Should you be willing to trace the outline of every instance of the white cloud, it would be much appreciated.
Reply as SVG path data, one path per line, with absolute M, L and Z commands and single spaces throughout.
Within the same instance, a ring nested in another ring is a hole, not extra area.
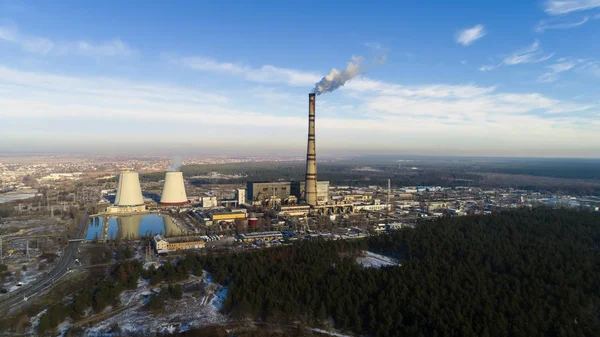
M 572 59 L 562 58 L 558 60 L 560 62 L 547 66 L 550 71 L 539 76 L 537 80 L 540 83 L 548 83 L 556 81 L 559 77 L 559 73 L 565 72 L 569 71 L 573 69 L 586 60 L 580 59 Z
M 577 70 L 600 77 L 600 61 L 591 61 L 583 59 L 579 59 L 578 61 L 580 65 L 577 69 Z
M 84 129 L 101 139 L 109 139 L 129 142 L 141 139 L 169 144 L 176 141 L 197 144 L 216 144 L 220 126 L 226 126 L 229 131 L 225 141 L 269 148 L 276 145 L 271 141 L 277 132 L 286 146 L 296 144 L 300 152 L 305 141 L 306 98 L 267 87 L 252 88 L 248 93 L 228 92 L 228 96 L 214 92 L 180 86 L 135 82 L 112 78 L 85 78 L 23 71 L 0 66 L 0 118 L 4 121 L 0 127 L 0 143 L 6 146 L 17 136 L 8 125 L 23 124 L 24 129 L 33 134 L 31 122 L 64 126 L 65 130 Z M 319 98 L 318 136 L 323 147 L 365 148 L 364 133 L 373 134 L 368 146 L 383 148 L 395 144 L 393 149 L 417 150 L 413 143 L 419 143 L 419 149 L 437 149 L 442 143 L 447 153 L 461 153 L 496 154 L 516 154 L 525 142 L 531 152 L 563 149 L 563 154 L 600 142 L 600 125 L 590 123 L 582 127 L 569 122 L 571 116 L 587 120 L 582 114 L 598 107 L 558 100 L 536 93 L 529 94 L 501 92 L 494 86 L 436 84 L 409 86 L 363 78 L 357 78 L 339 91 L 348 96 L 339 104 L 333 96 Z M 279 106 L 290 105 L 291 115 L 283 114 Z
M 497 66 L 489 65 L 483 65 L 485 66 L 480 66 L 478 69 L 483 72 L 490 71 L 496 68 L 497 68 Z
M 21 45 L 24 50 L 28 52 L 45 55 L 52 51 L 55 47 L 55 44 L 51 41 L 47 39 L 43 38 L 30 38 L 21 41 Z
M 368 42 L 364 43 L 365 46 L 375 51 L 380 51 L 384 49 L 382 45 L 378 42 Z
M 558 78 L 558 74 L 554 72 L 549 72 L 543 74 L 538 77 L 537 82 L 542 83 L 550 83 L 556 81 Z
M 130 101 L 145 100 L 168 102 L 204 103 L 212 102 L 227 103 L 229 98 L 220 94 L 214 94 L 177 87 L 147 83 L 141 83 L 109 78 L 83 78 L 22 71 L 0 66 L 0 90 L 4 84 L 8 91 L 4 92 L 0 91 L 0 97 L 5 95 L 10 96 L 10 87 L 17 86 L 26 93 L 29 89 L 34 97 L 38 93 L 56 92 L 58 94 L 78 97 L 84 100 L 88 98 L 98 98 L 105 101 L 122 99 Z
M 449 98 L 453 97 L 464 98 L 469 98 L 482 95 L 493 92 L 496 88 L 494 87 L 479 87 L 471 84 L 465 85 L 452 85 L 438 84 L 419 86 L 406 86 L 377 81 L 366 78 L 360 78 L 349 82 L 341 89 L 362 93 L 374 93 L 389 96 L 394 95 L 401 96 L 425 98 Z
M 538 32 L 544 32 L 545 30 L 558 29 L 567 29 L 574 28 L 580 26 L 584 24 L 591 19 L 587 16 L 579 21 L 573 22 L 566 22 L 562 21 L 554 22 L 549 22 L 545 20 L 540 21 L 536 26 L 535 29 Z
M 464 46 L 469 46 L 475 41 L 485 36 L 486 32 L 483 25 L 479 24 L 475 26 L 461 31 L 456 34 L 456 42 Z
M 0 26 L 0 40 L 3 40 L 11 42 L 15 41 L 17 33 L 16 34 L 16 30 L 14 27 L 6 26 Z
M 452 116 L 459 117 L 464 120 L 477 121 L 482 121 L 504 115 L 519 115 L 536 112 L 550 114 L 570 113 L 588 110 L 592 106 L 561 102 L 536 93 L 525 94 L 507 93 L 489 93 L 477 95 L 452 96 L 442 99 L 433 97 L 425 99 L 394 95 L 384 95 L 371 99 L 368 104 L 369 108 L 393 114 L 417 116 L 429 115 L 444 118 Z
M 511 55 L 507 57 L 503 60 L 503 64 L 508 65 L 512 65 L 532 63 L 537 63 L 545 61 L 553 57 L 555 53 L 544 54 L 542 49 L 538 40 L 535 40 L 532 45 L 524 49 L 515 52 Z
M 372 63 L 378 65 L 384 65 L 387 60 L 388 54 L 387 56 L 388 50 L 388 48 L 383 46 L 381 43 L 377 42 L 367 42 L 363 44 L 370 49 L 371 49 L 372 54 L 374 54 L 372 58 Z
M 575 66 L 576 63 L 573 61 L 570 61 L 566 62 L 558 63 L 548 66 L 548 68 L 557 73 L 567 71 L 571 69 Z
M 600 7 L 600 0 L 547 0 L 545 3 L 545 11 L 550 15 L 559 15 L 571 13 L 571 12 L 584 11 Z
M 62 55 L 69 54 L 74 54 L 99 57 L 106 56 L 128 56 L 136 54 L 137 50 L 131 47 L 119 39 L 99 43 L 86 41 L 53 41 L 44 37 L 34 36 L 20 33 L 15 26 L 0 26 L 0 40 L 18 45 L 27 52 L 43 55 L 52 54 Z
M 124 42 L 119 39 L 114 39 L 114 40 L 102 43 L 96 44 L 85 41 L 78 41 L 76 45 L 78 50 L 82 54 L 90 55 L 94 56 L 96 55 L 113 56 L 129 56 L 137 53 L 137 51 L 129 46 Z
M 171 63 L 180 65 L 194 70 L 216 72 L 221 72 L 239 76 L 246 80 L 261 83 L 284 83 L 293 86 L 312 86 L 320 79 L 320 75 L 313 73 L 300 71 L 292 69 L 276 67 L 271 65 L 264 65 L 257 68 L 241 64 L 225 62 L 221 62 L 205 57 L 187 57 L 177 58 L 172 56 L 164 55 L 162 57 Z

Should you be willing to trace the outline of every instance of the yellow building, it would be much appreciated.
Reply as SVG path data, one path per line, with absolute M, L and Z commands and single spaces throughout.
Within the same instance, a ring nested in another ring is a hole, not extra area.
M 203 248 L 205 247 L 205 243 L 202 239 L 198 241 L 191 241 L 173 242 L 169 242 L 167 245 L 167 249 L 170 251 L 184 250 L 191 249 L 198 249 Z
M 240 212 L 230 212 L 226 213 L 215 213 L 211 215 L 211 219 L 213 222 L 226 221 L 233 221 L 236 219 L 246 219 L 247 215 L 246 213 Z

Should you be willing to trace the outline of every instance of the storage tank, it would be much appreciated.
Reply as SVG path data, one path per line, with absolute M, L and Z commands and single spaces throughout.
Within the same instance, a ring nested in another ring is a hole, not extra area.
M 120 206 L 137 206 L 144 205 L 144 201 L 141 190 L 139 178 L 139 174 L 136 172 L 131 172 L 127 171 L 120 174 L 118 189 L 117 194 L 115 200 L 115 205 Z
M 188 202 L 184 184 L 183 176 L 182 172 L 166 172 L 164 184 L 160 202 L 161 205 L 170 206 L 179 206 L 187 204 Z
M 254 218 L 256 217 L 253 218 L 249 218 L 248 221 L 248 225 L 249 227 L 253 227 L 253 228 L 258 226 L 258 218 Z

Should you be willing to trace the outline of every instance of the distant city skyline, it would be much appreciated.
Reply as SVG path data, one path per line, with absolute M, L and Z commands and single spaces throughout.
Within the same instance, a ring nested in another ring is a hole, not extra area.
M 308 96 L 316 83 L 333 68 L 341 69 L 360 56 L 363 72 L 336 91 L 317 96 L 317 155 L 342 156 L 381 154 L 535 157 L 600 157 L 600 45 L 597 34 L 600 29 L 600 1 L 578 0 L 515 2 L 436 1 L 389 4 L 346 3 L 342 6 L 309 1 L 298 3 L 265 2 L 250 4 L 232 2 L 159 4 L 137 1 L 105 1 L 97 3 L 0 0 L 0 153 L 73 153 L 275 155 L 302 156 L 306 151 Z

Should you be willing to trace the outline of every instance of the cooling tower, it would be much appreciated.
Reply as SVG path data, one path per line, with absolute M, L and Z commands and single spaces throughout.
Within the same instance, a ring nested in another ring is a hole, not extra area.
M 115 198 L 114 204 L 117 205 L 119 202 L 119 192 L 121 189 L 121 184 L 122 182 L 121 175 L 119 175 L 118 185 L 117 188 L 117 192 Z
M 305 200 L 308 205 L 315 206 L 317 205 L 317 178 L 316 155 L 315 132 L 315 94 L 311 93 L 309 96 L 309 121 L 308 134 L 307 155 L 306 166 L 305 189 Z
M 161 197 L 160 204 L 168 206 L 178 206 L 187 204 L 188 202 L 185 190 L 183 176 L 182 172 L 166 172 L 165 180 Z
M 139 176 L 137 172 L 122 172 L 120 175 L 118 189 L 115 201 L 115 206 L 137 206 L 144 205 L 144 202 L 142 194 L 139 180 Z

